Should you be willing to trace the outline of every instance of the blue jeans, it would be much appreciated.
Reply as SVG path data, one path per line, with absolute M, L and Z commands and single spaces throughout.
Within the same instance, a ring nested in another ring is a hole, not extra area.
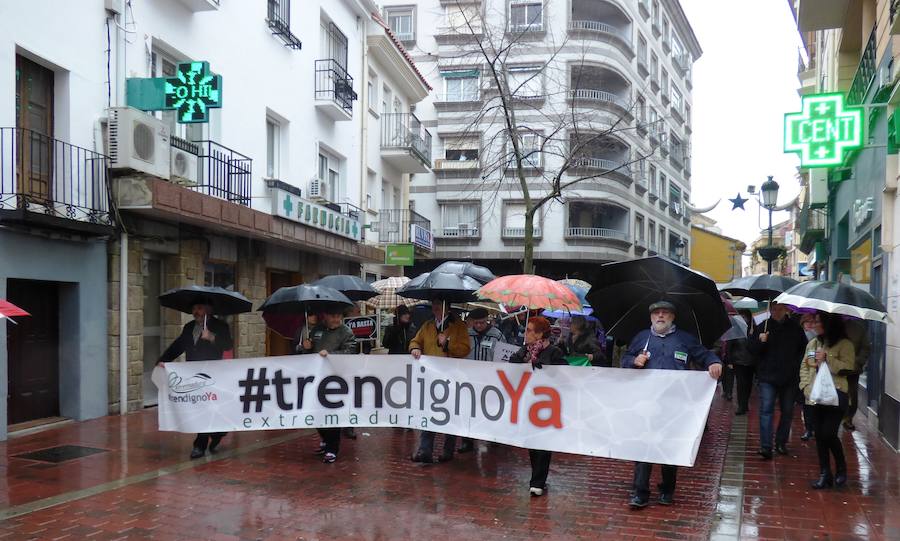
M 775 445 L 786 445 L 790 434 L 792 416 L 796 393 L 799 392 L 797 386 L 792 384 L 783 386 L 777 386 L 771 383 L 759 382 L 760 396 L 760 448 L 771 449 L 773 440 L 773 420 L 776 400 L 778 401 L 781 415 L 775 438 Z

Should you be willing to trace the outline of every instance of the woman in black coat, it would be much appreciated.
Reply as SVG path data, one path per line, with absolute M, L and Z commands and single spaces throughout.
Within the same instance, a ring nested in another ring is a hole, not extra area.
M 571 333 L 570 337 L 566 340 L 566 347 L 568 355 L 575 355 L 586 356 L 590 362 L 592 366 L 605 367 L 611 367 L 611 362 L 605 355 L 602 348 L 597 339 L 596 329 L 593 324 L 582 316 L 574 316 L 571 321 L 570 329 Z
M 531 363 L 534 369 L 539 369 L 546 365 L 567 365 L 563 351 L 558 347 L 550 343 L 551 329 L 549 321 L 542 317 L 534 317 L 529 320 L 525 333 L 525 345 L 509 358 L 510 363 Z M 535 497 L 543 495 L 547 488 L 546 481 L 549 471 L 552 453 L 544 450 L 528 450 L 532 467 L 532 474 L 530 482 L 530 494 Z
M 409 354 L 409 342 L 416 336 L 417 330 L 416 326 L 412 322 L 412 315 L 409 309 L 406 305 L 398 305 L 395 309 L 395 318 L 394 323 L 386 328 L 382 341 L 382 346 L 388 349 L 388 354 Z

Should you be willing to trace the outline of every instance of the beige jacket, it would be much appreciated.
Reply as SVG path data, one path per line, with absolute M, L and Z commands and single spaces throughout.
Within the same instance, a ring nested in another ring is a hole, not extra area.
M 807 404 L 811 404 L 809 397 L 818 369 L 809 365 L 810 353 L 814 354 L 819 347 L 825 348 L 826 360 L 837 390 L 848 393 L 848 383 L 845 375 L 839 375 L 840 371 L 855 370 L 855 354 L 854 347 L 851 341 L 847 339 L 843 339 L 830 348 L 826 348 L 818 337 L 810 341 L 800 367 L 800 387 L 804 394 Z

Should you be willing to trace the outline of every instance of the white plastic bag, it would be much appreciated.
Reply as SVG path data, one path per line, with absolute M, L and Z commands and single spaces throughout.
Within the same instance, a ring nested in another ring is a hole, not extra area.
M 826 362 L 823 362 L 820 366 L 816 375 L 809 398 L 811 402 L 818 405 L 839 406 L 839 401 L 837 393 L 831 373 Z

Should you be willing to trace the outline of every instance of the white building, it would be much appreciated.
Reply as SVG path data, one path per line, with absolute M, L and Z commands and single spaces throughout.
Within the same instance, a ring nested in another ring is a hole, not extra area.
M 1 328 L 0 371 L 10 375 L 13 398 L 0 412 L 9 423 L 54 416 L 90 418 L 118 410 L 123 399 L 131 410 L 156 400 L 148 375 L 163 348 L 179 332 L 182 316 L 161 308 L 155 298 L 165 289 L 195 283 L 235 288 L 258 305 L 275 288 L 338 273 L 397 274 L 401 268 L 385 266 L 379 243 L 410 241 L 411 227 L 392 236 L 368 230 L 380 209 L 407 209 L 409 174 L 428 169 L 430 157 L 421 144 L 429 135 L 408 116 L 410 107 L 427 95 L 429 87 L 370 0 L 237 1 L 227 0 L 95 0 L 79 2 L 36 1 L 0 4 L 0 86 L 17 91 L 0 104 L 0 298 L 21 299 L 35 316 L 11 337 Z M 190 84 L 193 71 L 203 69 L 221 77 L 221 107 L 206 109 L 208 123 L 180 123 L 176 116 L 197 114 L 201 108 L 158 111 L 147 103 L 162 102 L 165 79 L 187 74 L 184 83 L 174 85 L 215 104 L 214 85 Z M 287 353 L 288 341 L 266 330 L 257 313 L 228 318 L 235 336 L 235 357 Z M 35 381 L 22 370 L 39 356 L 46 376 Z M 29 340 L 42 346 L 29 352 L 19 346 Z M 429 250 L 428 235 L 420 235 L 423 254 Z M 382 98 L 391 104 L 386 111 L 377 105 Z
M 556 120 L 572 109 L 596 126 L 614 126 L 613 134 L 579 152 L 578 166 L 566 171 L 563 182 L 583 176 L 596 176 L 544 207 L 536 226 L 535 265 L 540 275 L 563 276 L 585 271 L 597 264 L 658 253 L 673 257 L 680 243 L 689 254 L 690 223 L 686 203 L 690 200 L 691 66 L 702 51 L 677 0 L 569 0 L 399 1 L 384 3 L 385 17 L 404 42 L 435 91 L 415 112 L 434 133 L 434 172 L 413 177 L 410 197 L 417 212 L 431 218 L 436 240 L 435 259 L 474 259 L 500 273 L 521 272 L 524 206 L 517 181 L 485 157 L 503 136 L 498 135 L 504 128 L 495 111 L 500 98 L 477 44 L 516 43 L 502 62 L 510 87 L 517 87 L 515 107 L 520 127 L 526 124 L 528 133 L 521 138 L 527 148 L 538 149 L 558 127 L 565 126 L 563 137 L 571 149 L 579 145 L 574 129 Z M 560 152 L 533 152 L 528 170 L 532 194 L 547 194 L 546 179 L 561 167 Z

